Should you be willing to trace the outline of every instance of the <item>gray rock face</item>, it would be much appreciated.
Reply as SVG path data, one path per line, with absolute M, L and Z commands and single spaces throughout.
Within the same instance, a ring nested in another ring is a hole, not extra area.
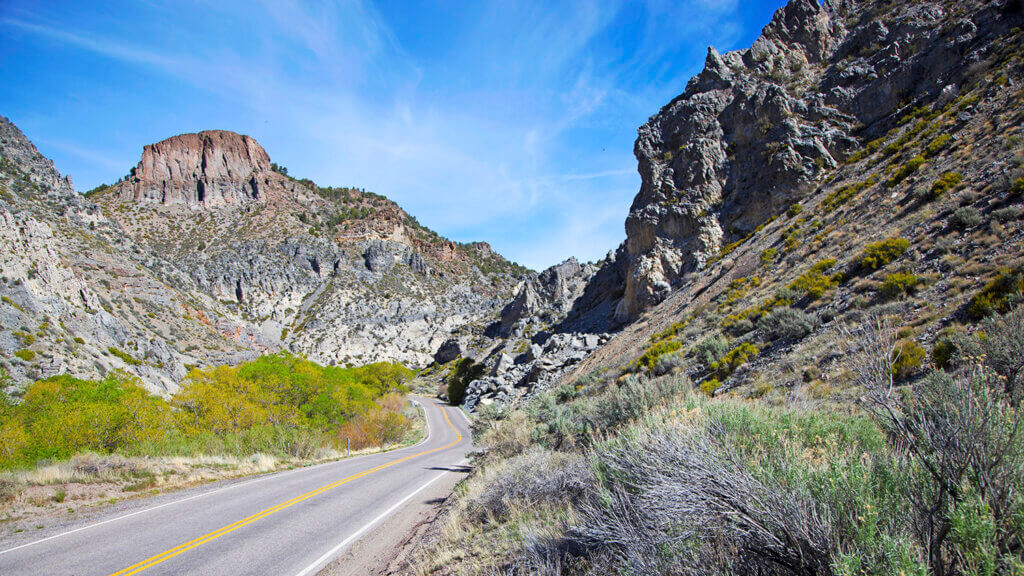
M 931 104 L 938 96 L 950 100 L 973 62 L 983 61 L 992 39 L 1018 23 L 1021 17 L 998 1 L 968 3 L 954 12 L 949 2 L 919 2 L 897 5 L 863 2 L 792 0 L 779 11 L 750 48 L 722 55 L 710 48 L 702 71 L 689 82 L 685 91 L 639 128 L 635 148 L 642 184 L 626 219 L 626 240 L 615 265 L 625 268 L 624 294 L 616 306 L 615 321 L 627 322 L 662 300 L 693 273 L 703 268 L 728 244 L 742 239 L 771 217 L 779 214 L 816 188 L 823 175 L 861 146 L 859 138 L 870 138 L 889 129 L 901 114 L 919 104 Z
M 187 275 L 132 241 L 116 223 L 107 219 L 98 206 L 80 196 L 12 123 L 0 117 L 0 267 L 3 271 L 0 287 L 0 368 L 18 384 L 63 373 L 92 379 L 117 370 L 139 378 L 154 391 L 167 392 L 175 390 L 188 364 L 230 363 L 254 356 L 262 341 L 249 333 L 242 321 L 198 291 Z
M 561 263 L 551 267 L 519 286 L 513 299 L 502 311 L 499 333 L 506 336 L 518 331 L 520 334 L 531 325 L 538 329 L 542 326 L 551 326 L 560 321 L 571 311 L 576 300 L 582 296 L 587 285 L 597 271 L 595 264 L 581 264 L 573 257 Z
M 6 117 L 0 116 L 0 157 L 44 192 L 64 197 L 73 197 L 75 194 L 70 176 L 61 176 L 50 159 L 45 157 L 31 144 L 18 127 L 13 124 Z
M 515 362 L 507 352 L 499 351 L 485 361 L 491 368 L 489 376 L 471 382 L 467 389 L 464 405 L 472 411 L 479 406 L 495 403 L 502 405 L 514 402 L 526 396 L 549 388 L 574 366 L 608 340 L 609 334 L 587 334 L 563 332 L 551 335 L 543 345 L 533 344 Z

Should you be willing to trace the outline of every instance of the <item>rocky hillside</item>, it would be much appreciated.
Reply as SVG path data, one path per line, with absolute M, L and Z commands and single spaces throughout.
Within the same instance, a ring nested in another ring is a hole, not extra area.
M 595 268 L 566 263 L 526 285 L 506 310 L 501 325 L 513 363 L 495 354 L 488 363 L 496 377 L 479 383 L 482 397 L 501 397 L 531 390 L 539 373 L 546 386 L 613 369 L 646 353 L 649 362 L 664 351 L 700 379 L 715 375 L 698 360 L 694 345 L 717 335 L 721 355 L 745 343 L 760 350 L 758 364 L 778 371 L 781 352 L 798 354 L 790 373 L 829 352 L 820 328 L 835 319 L 853 323 L 867 313 L 898 313 L 920 343 L 932 343 L 939 332 L 972 320 L 965 311 L 971 298 L 1006 270 L 1019 270 L 1021 258 L 1021 180 L 1024 157 L 1021 4 L 1013 1 L 965 2 L 824 2 L 793 0 L 778 11 L 751 48 L 722 54 L 710 47 L 704 69 L 689 82 L 685 91 L 639 128 L 635 148 L 642 184 L 625 221 L 627 240 Z M 592 334 L 602 339 L 619 330 L 623 331 L 586 360 L 559 352 L 556 372 L 540 372 L 530 358 L 547 347 L 551 333 Z M 765 338 L 762 325 L 775 307 L 798 312 L 820 337 L 795 348 L 792 339 Z M 863 266 L 862 253 L 872 243 L 889 240 L 899 254 L 876 266 Z M 748 366 L 718 377 L 731 383 L 758 380 Z M 647 347 L 667 340 L 658 351 Z
M 895 315 L 907 345 L 928 348 L 997 309 L 1021 291 L 1024 199 L 1024 17 L 1020 2 L 825 2 L 794 0 L 780 10 L 751 48 L 722 55 L 710 48 L 704 70 L 691 80 L 684 92 L 641 127 L 635 147 L 643 182 L 626 222 L 627 240 L 612 265 L 626 268 L 626 283 L 614 317 L 620 322 L 638 319 L 570 374 L 569 380 L 638 361 L 628 370 L 680 367 L 722 391 L 742 385 L 787 388 L 809 382 L 825 393 L 843 385 L 840 351 L 830 345 L 840 325 L 856 325 L 868 315 Z M 711 368 L 733 349 L 735 366 Z
M 484 243 L 458 244 L 437 236 L 385 197 L 352 188 L 327 188 L 288 176 L 254 139 L 222 130 L 177 136 L 145 148 L 140 163 L 120 182 L 79 195 L 11 122 L 3 118 L 0 157 L 3 191 L 0 203 L 4 240 L 0 342 L 4 369 L 16 383 L 64 372 L 88 378 L 116 368 L 131 371 L 159 390 L 172 390 L 190 366 L 236 362 L 266 351 L 290 349 L 327 365 L 392 360 L 422 368 L 450 340 L 470 354 L 488 350 L 493 344 L 483 334 L 530 272 L 505 260 Z
M 92 378 L 118 368 L 136 374 L 156 390 L 173 390 L 190 365 L 235 363 L 273 346 L 233 310 L 200 291 L 192 280 L 145 246 L 135 242 L 98 207 L 74 191 L 70 178 L 62 177 L 13 124 L 0 116 L 0 321 L 0 368 L 12 379 L 3 386 L 63 373 Z
M 325 365 L 391 360 L 419 367 L 429 364 L 438 348 L 454 334 L 479 335 L 510 297 L 512 290 L 527 271 L 506 261 L 483 243 L 460 245 L 435 235 L 385 197 L 352 188 L 323 188 L 310 181 L 289 177 L 252 138 L 230 132 L 212 131 L 177 136 L 144 148 L 141 161 L 124 181 L 89 195 L 137 242 L 149 247 L 188 274 L 201 290 L 241 315 L 268 341 L 304 354 Z

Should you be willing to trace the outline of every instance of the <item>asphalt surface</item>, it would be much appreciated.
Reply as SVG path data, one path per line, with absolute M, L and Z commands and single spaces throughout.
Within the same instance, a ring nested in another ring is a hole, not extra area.
M 0 575 L 97 576 L 160 575 L 258 575 L 311 576 L 423 493 L 461 467 L 471 447 L 467 421 L 458 409 L 421 397 L 430 436 L 418 445 L 386 453 L 368 455 L 260 477 L 142 509 L 128 515 L 93 518 L 83 524 L 66 526 L 63 532 L 32 542 L 0 546 Z

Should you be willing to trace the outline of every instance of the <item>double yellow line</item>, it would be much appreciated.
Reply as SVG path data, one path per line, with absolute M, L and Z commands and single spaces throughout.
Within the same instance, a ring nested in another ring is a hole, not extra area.
M 110 576 L 128 576 L 136 574 L 192 549 L 296 504 L 360 478 L 409 460 L 449 448 L 459 443 L 463 437 L 457 428 L 451 423 L 446 410 L 442 408 L 442 413 L 447 424 L 456 434 L 456 440 L 443 446 L 414 454 L 347 477 L 264 510 L 195 539 L 128 567 Z

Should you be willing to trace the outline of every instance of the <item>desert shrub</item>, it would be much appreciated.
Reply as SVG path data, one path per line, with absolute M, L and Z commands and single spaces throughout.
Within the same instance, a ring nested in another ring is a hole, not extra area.
M 936 155 L 944 148 L 945 148 L 951 139 L 950 134 L 941 134 L 929 142 L 925 149 L 925 157 L 930 158 Z
M 14 354 L 16 357 L 26 362 L 30 362 L 35 359 L 36 355 L 35 351 L 27 349 L 20 349 L 22 350 L 17 350 Z
M 658 358 L 652 369 L 652 373 L 657 376 L 660 376 L 674 372 L 676 369 L 684 366 L 684 360 L 682 354 L 678 351 L 666 354 Z
M 1024 294 L 1024 266 L 1013 269 L 1004 269 L 999 271 L 996 277 L 977 293 L 968 303 L 968 314 L 974 319 L 979 320 L 995 312 L 1004 313 L 1009 311 L 1013 303 L 1021 299 Z
M 794 217 L 798 215 L 803 212 L 803 207 L 800 203 L 796 203 L 791 205 L 786 214 L 790 217 Z
M 775 309 L 770 313 L 760 318 L 758 325 L 764 338 L 770 341 L 783 340 L 799 340 L 811 333 L 818 325 L 817 317 L 806 312 L 788 307 L 781 307 Z
M 1024 212 L 1024 208 L 1017 206 L 1011 206 L 992 211 L 992 215 L 997 221 L 1005 223 L 1014 221 L 1020 218 Z
M 755 328 L 753 321 L 748 318 L 739 318 L 734 321 L 729 323 L 729 324 L 726 328 L 730 335 L 738 337 L 750 332 Z
M 839 285 L 842 279 L 842 273 L 824 274 L 836 264 L 836 259 L 828 259 L 819 262 L 812 266 L 810 270 L 799 276 L 787 287 L 813 300 L 820 298 L 827 291 Z
M 447 394 L 450 405 L 459 405 L 464 401 L 467 388 L 471 382 L 482 377 L 486 371 L 486 366 L 481 363 L 477 363 L 471 358 L 463 358 L 457 361 L 447 379 Z
M 555 452 L 535 445 L 524 453 L 487 467 L 476 483 L 481 489 L 467 498 L 467 506 L 471 517 L 478 522 L 493 518 L 500 519 L 508 514 L 513 507 L 531 508 L 575 501 L 594 483 L 594 477 L 588 462 L 583 456 L 577 453 Z
M 922 347 L 912 340 L 901 340 L 897 345 L 896 349 L 893 353 L 893 358 L 892 375 L 899 379 L 905 379 L 916 373 L 920 370 L 927 355 L 927 352 Z
M 729 344 L 727 339 L 721 335 L 715 335 L 699 342 L 694 349 L 694 354 L 699 362 L 706 367 L 709 367 L 720 360 L 729 351 Z
M 1024 487 L 1024 448 L 1021 412 L 1015 409 L 1004 389 L 1004 379 L 973 359 L 953 374 L 933 370 L 911 393 L 899 394 L 884 368 L 896 362 L 886 351 L 900 348 L 891 325 L 879 322 L 865 324 L 855 337 L 858 345 L 849 359 L 856 380 L 865 390 L 865 405 L 887 433 L 905 478 L 901 485 L 910 508 L 910 528 L 925 556 L 932 574 L 952 574 L 957 563 L 966 559 L 983 560 L 993 569 L 983 573 L 1010 573 L 1024 566 L 1021 556 L 1024 504 L 1019 497 Z M 992 527 L 982 533 L 972 529 L 983 525 Z
M 749 362 L 761 352 L 757 347 L 750 343 L 745 342 L 728 351 L 718 362 L 711 364 L 711 369 L 715 372 L 718 377 L 722 379 L 726 378 L 743 365 Z
M 595 451 L 600 482 L 579 505 L 578 523 L 568 535 L 604 573 L 633 574 L 830 574 L 837 555 L 837 539 L 844 537 L 844 548 L 862 551 L 841 518 L 852 512 L 853 516 L 885 501 L 846 497 L 840 515 L 828 516 L 824 499 L 833 495 L 821 487 L 839 484 L 869 487 L 880 478 L 875 468 L 857 463 L 866 446 L 854 437 L 845 440 L 861 451 L 852 457 L 833 458 L 834 465 L 817 469 L 800 463 L 799 450 L 817 444 L 821 439 L 842 437 L 844 431 L 822 428 L 819 423 L 791 413 L 778 415 L 708 402 L 703 408 L 712 414 L 699 424 L 670 423 L 648 425 L 608 442 Z M 876 440 L 869 449 L 873 455 L 880 449 Z M 867 480 L 849 482 L 859 476 Z
M 1010 188 L 1010 194 L 1014 196 L 1020 196 L 1024 195 L 1024 177 L 1018 177 L 1012 184 Z
M 508 454 L 510 447 L 503 438 L 517 437 L 516 443 L 523 441 L 521 431 L 528 430 L 529 443 L 562 450 L 589 446 L 595 437 L 612 432 L 621 426 L 644 417 L 653 408 L 692 389 L 692 382 L 687 378 L 679 376 L 667 376 L 646 380 L 630 374 L 623 385 L 591 395 L 577 397 L 563 404 L 550 392 L 536 396 L 523 408 L 528 420 L 524 422 L 520 416 L 513 416 L 506 421 L 503 415 L 498 421 L 490 423 L 490 430 L 480 435 L 481 444 Z M 493 439 L 498 439 L 499 444 L 495 447 Z
M 949 191 L 955 188 L 961 184 L 963 180 L 963 176 L 955 172 L 946 172 L 938 179 L 933 183 L 929 190 L 929 199 L 934 200 L 939 198 Z
M 916 155 L 899 168 L 888 181 L 888 186 L 894 186 L 898 184 L 915 172 L 925 163 L 925 158 L 920 155 Z
M 636 361 L 636 366 L 649 370 L 651 370 L 660 358 L 665 355 L 680 350 L 682 346 L 681 342 L 674 340 L 664 340 L 655 343 L 648 347 L 645 351 Z
M 887 274 L 884 279 L 880 288 L 880 293 L 884 298 L 889 299 L 897 298 L 914 292 L 924 282 L 921 278 L 911 273 L 898 272 L 890 274 Z
M 1019 306 L 1007 314 L 987 319 L 981 326 L 980 350 L 985 365 L 998 375 L 1004 382 L 1004 392 L 1014 405 L 1019 404 L 1024 391 L 1024 306 Z
M 975 227 L 982 223 L 982 218 L 978 210 L 971 206 L 963 206 L 956 209 L 949 217 L 949 224 L 954 228 L 962 230 Z
M 867 270 L 876 270 L 885 266 L 898 258 L 905 253 L 910 246 L 910 241 L 903 238 L 890 238 L 882 241 L 869 244 L 863 250 L 857 261 L 860 266 Z
M 1022 541 L 1019 494 L 1024 485 L 1020 471 L 1024 465 L 1021 437 L 1020 414 L 1005 402 L 999 391 L 998 379 L 980 367 L 956 375 L 938 371 L 925 378 L 912 400 L 878 400 L 876 413 L 896 444 L 904 446 L 910 472 L 907 500 L 914 504 L 915 523 L 922 548 L 932 551 L 928 558 L 932 573 L 949 573 L 958 561 L 976 567 L 987 564 L 991 569 L 980 573 L 1012 573 L 1013 568 L 1023 566 L 1019 552 Z
M 768 248 L 760 253 L 759 257 L 762 264 L 766 265 L 771 264 L 774 260 L 778 252 L 778 250 L 774 248 Z
M 831 212 L 849 201 L 855 197 L 862 191 L 875 184 L 875 177 L 873 176 L 867 180 L 856 183 L 852 183 L 844 186 L 829 194 L 822 200 L 821 205 L 826 212 Z

